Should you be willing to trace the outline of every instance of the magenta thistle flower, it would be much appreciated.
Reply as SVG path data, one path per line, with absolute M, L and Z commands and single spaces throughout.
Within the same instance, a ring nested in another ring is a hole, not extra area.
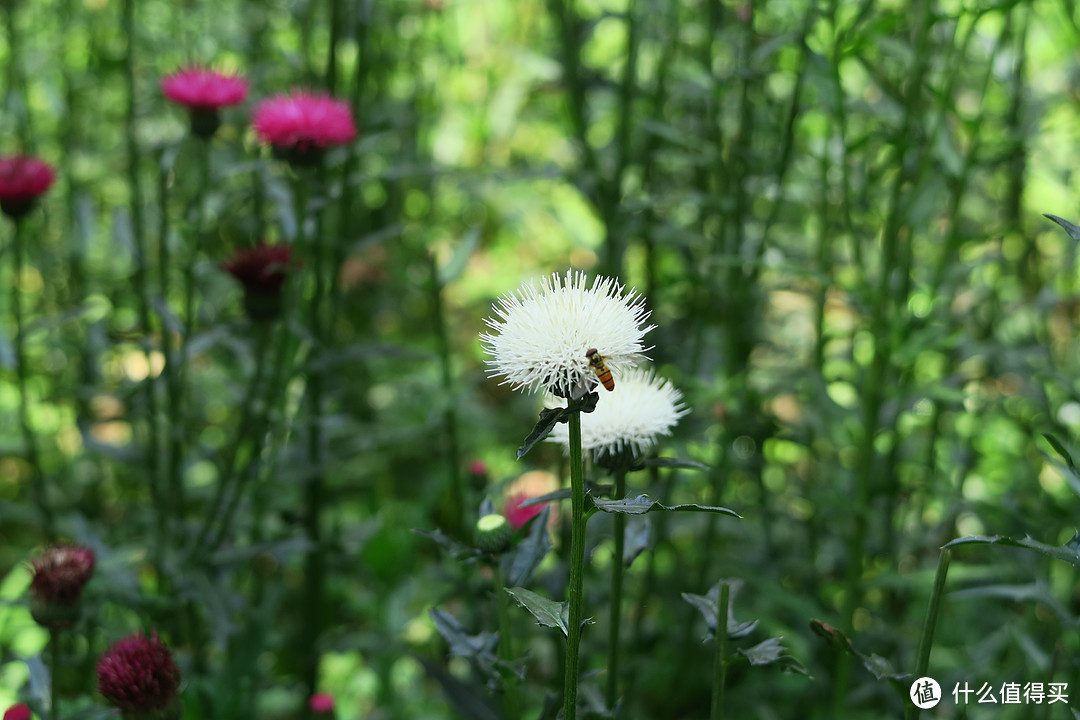
M 49 189 L 55 180 L 55 172 L 51 166 L 38 159 L 25 156 L 0 157 L 0 211 L 14 219 L 19 219 L 32 209 L 37 199 Z
M 97 667 L 100 693 L 109 703 L 119 708 L 123 716 L 152 713 L 159 717 L 168 717 L 174 713 L 178 716 L 178 690 L 181 677 L 169 651 L 154 632 L 150 638 L 144 636 L 141 632 L 122 639 L 109 648 L 99 661 Z
M 318 715 L 329 715 L 333 713 L 334 707 L 334 697 L 329 693 L 316 693 L 309 698 L 309 707 L 313 714 Z
M 32 710 L 25 704 L 19 703 L 8 708 L 4 713 L 3 720 L 32 720 Z
M 220 266 L 238 280 L 244 288 L 245 308 L 251 320 L 271 320 L 279 317 L 282 306 L 282 290 L 292 258 L 292 247 L 288 245 L 259 245 L 253 248 L 240 250 Z
M 527 522 L 541 513 L 546 503 L 540 503 L 533 505 L 522 507 L 522 503 L 532 498 L 527 495 L 518 493 L 520 494 L 514 494 L 507 498 L 504 509 L 504 515 L 511 526 L 516 530 L 524 526 Z
M 321 157 L 321 153 L 325 148 L 350 142 L 357 136 L 357 130 L 348 104 L 325 95 L 317 95 L 294 90 L 291 95 L 277 95 L 261 102 L 253 111 L 253 126 L 260 140 L 272 146 L 277 155 L 297 164 L 315 164 Z
M 196 136 L 204 138 L 212 137 L 220 125 L 219 110 L 224 107 L 236 105 L 243 102 L 248 92 L 248 85 L 245 79 L 234 75 L 228 75 L 200 67 L 189 67 L 181 70 L 162 79 L 161 85 L 164 95 L 170 100 L 189 109 L 191 117 L 191 130 Z
M 161 86 L 163 92 L 168 99 L 186 107 L 213 110 L 242 103 L 247 96 L 248 84 L 243 78 L 233 75 L 228 75 L 211 70 L 197 67 L 191 67 L 179 71 L 162 79 Z

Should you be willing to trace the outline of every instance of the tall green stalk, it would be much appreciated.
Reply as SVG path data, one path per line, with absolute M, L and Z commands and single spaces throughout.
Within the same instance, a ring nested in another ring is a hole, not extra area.
M 505 581 L 502 574 L 500 558 L 496 558 L 492 564 L 496 606 L 499 629 L 499 650 L 501 658 L 508 664 L 514 661 L 514 646 L 508 610 L 508 598 L 505 589 Z M 504 706 L 506 720 L 520 720 L 521 715 L 519 693 L 516 675 L 511 674 L 506 676 Z
M 448 403 L 443 413 L 443 422 L 447 451 L 447 462 L 450 479 L 445 506 L 446 510 L 442 519 L 453 534 L 460 534 L 465 526 L 463 507 L 470 507 L 466 486 L 462 475 L 455 403 Z M 430 291 L 434 315 L 436 338 L 440 361 L 440 373 L 442 389 L 448 399 L 454 391 L 454 380 L 451 361 L 451 350 L 442 290 L 437 259 L 432 254 L 428 256 L 430 271 Z
M 307 646 L 303 666 L 303 680 L 307 698 L 316 692 L 319 660 L 318 642 L 322 627 L 322 615 L 325 579 L 325 552 L 322 546 L 321 516 L 324 499 L 324 458 L 321 427 L 323 400 L 323 375 L 319 365 L 319 356 L 324 349 L 326 339 L 321 315 L 325 268 L 324 252 L 318 237 L 306 238 L 305 227 L 308 205 L 308 185 L 313 178 L 298 171 L 294 187 L 295 211 L 297 227 L 296 244 L 310 261 L 314 287 L 308 306 L 308 329 L 313 339 L 313 348 L 309 359 L 306 397 L 308 409 L 306 457 L 310 474 L 306 479 L 304 509 L 304 529 L 311 545 L 305 561 L 305 593 L 302 625 Z
M 928 668 L 934 633 L 942 599 L 951 555 L 951 551 L 947 549 L 942 549 L 940 555 L 934 583 L 919 644 L 916 669 L 914 674 L 915 678 L 925 677 Z M 905 720 L 917 720 L 921 710 L 912 703 L 908 703 L 905 714 Z
M 613 710 L 618 699 L 619 662 L 621 646 L 620 639 L 623 580 L 624 571 L 625 515 L 621 513 L 614 513 L 614 548 L 611 573 L 607 679 L 606 698 L 608 709 Z M 625 496 L 626 470 L 618 469 L 615 473 L 614 480 L 613 499 L 619 500 Z
M 715 635 L 715 651 L 713 692 L 710 716 L 710 720 L 723 720 L 723 707 L 726 679 L 725 661 L 728 637 L 727 628 L 730 588 L 728 582 L 720 582 Z
M 202 238 L 205 228 L 205 200 L 210 181 L 210 147 L 209 140 L 191 137 L 197 144 L 199 183 L 196 200 L 195 226 L 192 233 L 192 242 L 183 266 L 184 314 L 184 324 L 179 347 L 174 356 L 177 361 L 175 370 L 168 375 L 169 417 L 169 445 L 168 492 L 169 502 L 180 519 L 186 502 L 183 475 L 183 464 L 185 432 L 184 418 L 188 391 L 188 374 L 190 366 L 190 345 L 196 322 L 196 293 L 195 269 L 203 243 Z
M 130 219 L 136 258 L 134 281 L 139 303 L 139 317 L 144 335 L 143 348 L 148 367 L 152 367 L 149 340 L 151 329 L 151 300 L 147 282 L 148 255 L 146 243 L 146 229 L 142 188 L 139 173 L 141 159 L 137 139 L 136 82 L 135 59 L 137 32 L 135 21 L 135 0 L 125 0 L 123 8 L 123 23 L 127 44 L 124 61 L 124 71 L 126 91 L 125 133 L 128 181 L 130 192 Z M 154 383 L 149 373 L 143 385 L 144 400 L 148 417 L 145 427 L 147 445 L 145 458 L 150 480 L 148 484 L 158 517 L 155 527 L 154 563 L 160 571 L 167 536 L 168 510 L 160 486 L 159 437 L 157 421 L 158 409 Z
M 583 579 L 584 573 L 586 520 L 585 515 L 585 499 L 580 412 L 572 412 L 568 417 L 571 484 L 571 508 L 572 516 L 570 566 L 568 594 L 569 615 L 564 684 L 564 720 L 575 720 L 576 716 L 579 669 L 579 653 L 583 612 Z
M 11 301 L 15 327 L 14 347 L 19 398 L 18 407 L 18 418 L 27 462 L 30 468 L 30 482 L 35 503 L 42 520 L 42 526 L 46 540 L 51 543 L 56 541 L 55 521 L 45 484 L 45 475 L 40 462 L 40 454 L 35 433 L 30 422 L 29 377 L 29 366 L 26 353 L 26 317 L 21 288 L 25 265 L 25 240 L 23 230 L 24 219 L 16 219 L 14 223 L 12 247 L 13 257 L 13 274 L 11 284 Z
M 50 720 L 60 720 L 59 699 L 59 687 L 58 676 L 61 665 L 61 649 L 60 645 L 61 631 L 52 626 L 49 631 L 49 656 L 51 679 L 50 677 L 49 704 Z

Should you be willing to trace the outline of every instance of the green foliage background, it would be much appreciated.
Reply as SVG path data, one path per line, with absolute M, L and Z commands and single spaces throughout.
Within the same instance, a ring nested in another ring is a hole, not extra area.
M 203 200 L 209 232 L 193 267 L 199 299 L 191 342 L 190 403 L 182 421 L 185 506 L 173 509 L 177 544 L 199 531 L 255 365 L 255 343 L 234 284 L 217 264 L 260 237 L 288 242 L 296 228 L 287 171 L 258 149 L 246 112 L 256 100 L 295 87 L 328 88 L 354 105 L 362 136 L 350 149 L 331 152 L 322 237 L 340 262 L 330 347 L 306 360 L 326 369 L 326 549 L 329 566 L 319 687 L 337 695 L 340 717 L 446 718 L 460 711 L 429 668 L 446 666 L 469 700 L 488 697 L 480 674 L 448 653 L 427 612 L 443 607 L 473 633 L 495 629 L 489 580 L 476 565 L 461 566 L 413 528 L 466 536 L 480 501 L 528 469 L 561 470 L 561 451 L 543 444 L 519 462 L 513 458 L 540 404 L 486 378 L 477 335 L 495 297 L 539 276 L 573 267 L 615 276 L 644 293 L 653 312 L 650 355 L 692 409 L 661 452 L 706 464 L 709 470 L 655 469 L 630 476 L 631 494 L 734 508 L 743 520 L 680 513 L 652 521 L 650 547 L 628 571 L 624 717 L 704 718 L 712 680 L 704 620 L 679 594 L 703 594 L 721 578 L 742 578 L 734 615 L 760 623 L 741 648 L 777 635 L 813 678 L 732 662 L 725 696 L 730 717 L 874 718 L 901 715 L 908 683 L 881 681 L 810 631 L 811 618 L 844 630 L 858 650 L 912 673 L 940 546 L 963 535 L 1003 535 L 1061 545 L 1075 534 L 1077 497 L 1042 432 L 1071 443 L 1079 431 L 1076 241 L 1040 214 L 1076 220 L 1080 17 L 1072 2 L 726 2 L 677 0 L 444 0 L 377 2 L 138 0 L 130 37 L 117 0 L 3 2 L 1 151 L 34 153 L 59 167 L 59 181 L 31 221 L 30 268 L 13 276 L 8 222 L 0 230 L 0 596 L 0 702 L 24 694 L 47 638 L 26 611 L 27 556 L 45 541 L 19 426 L 8 291 L 15 286 L 33 309 L 29 342 L 31 417 L 60 534 L 98 551 L 99 573 L 88 590 L 94 618 L 71 648 L 65 689 L 72 712 L 92 708 L 93 660 L 110 641 L 139 627 L 161 627 L 184 666 L 189 717 L 292 717 L 303 703 L 300 621 L 305 536 L 297 517 L 308 469 L 298 439 L 306 366 L 290 376 L 270 446 L 276 461 L 244 503 L 221 548 L 188 566 L 172 547 L 152 549 L 161 518 L 151 503 L 145 386 L 160 373 L 164 349 L 182 326 L 183 267 L 145 261 L 153 293 L 172 285 L 145 328 L 139 314 L 137 230 L 183 255 L 200 191 L 182 112 L 161 97 L 160 77 L 193 60 L 244 73 L 253 87 L 247 107 L 230 112 L 212 147 L 213 177 Z M 1079 676 L 1074 567 L 1021 548 L 957 546 L 928 670 L 948 691 L 956 683 L 1067 682 Z M 561 681 L 559 637 L 514 607 L 520 646 L 529 651 L 524 696 L 532 718 Z M 583 668 L 603 670 L 610 521 L 601 515 L 590 524 L 591 555 Z M 561 599 L 566 574 L 557 551 L 543 566 L 533 589 Z M 127 59 L 133 59 L 136 169 L 129 171 Z M 487 463 L 491 481 L 473 488 L 466 467 L 473 458 Z M 1030 708 L 993 707 L 994 717 L 1032 717 Z M 947 700 L 938 717 L 962 716 Z

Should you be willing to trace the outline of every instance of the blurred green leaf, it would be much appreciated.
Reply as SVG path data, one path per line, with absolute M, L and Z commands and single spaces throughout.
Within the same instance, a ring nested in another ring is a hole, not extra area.
M 1055 215 L 1044 213 L 1044 217 L 1048 218 L 1056 223 L 1075 241 L 1080 241 L 1080 227 L 1079 227 L 1060 217 Z
M 787 653 L 787 649 L 781 644 L 781 638 L 770 638 L 750 648 L 737 650 L 738 654 L 747 658 L 752 666 L 760 666 L 778 664 L 782 671 L 805 675 L 809 677 L 809 673 L 799 661 Z
M 841 630 L 814 618 L 810 623 L 812 631 L 834 648 L 852 655 L 859 659 L 865 668 L 879 680 L 901 681 L 910 676 L 910 673 L 898 673 L 887 660 L 874 654 L 866 655 L 855 649 L 850 639 Z
M 708 591 L 705 596 L 682 592 L 682 597 L 702 614 L 712 637 L 716 632 L 718 615 L 718 606 L 721 586 L 726 585 L 730 588 L 729 595 L 728 616 L 726 622 L 726 629 L 729 638 L 741 638 L 749 634 L 756 628 L 758 621 L 737 622 L 734 616 L 735 597 L 744 584 L 741 579 L 735 578 L 721 580 Z
M 551 548 L 548 527 L 551 510 L 550 504 L 530 521 L 528 536 L 516 545 L 511 553 L 506 553 L 501 559 L 507 584 L 511 586 L 520 586 L 528 583 L 536 569 Z
M 439 269 L 438 276 L 440 287 L 444 287 L 460 277 L 478 246 L 481 238 L 481 227 L 474 226 L 465 231 L 456 247 L 452 256 L 448 262 Z

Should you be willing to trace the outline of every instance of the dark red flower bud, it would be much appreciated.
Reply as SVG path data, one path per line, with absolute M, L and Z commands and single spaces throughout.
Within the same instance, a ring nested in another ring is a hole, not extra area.
M 107 650 L 98 662 L 97 669 L 100 693 L 111 704 L 119 709 L 125 717 L 145 715 L 164 719 L 180 716 L 178 692 L 181 677 L 169 651 L 159 639 L 155 631 L 149 638 L 139 633 L 120 640 Z
M 253 248 L 238 251 L 220 267 L 235 277 L 243 285 L 245 296 L 245 308 L 250 318 L 255 321 L 275 320 L 280 314 L 282 307 L 282 289 L 292 257 L 292 248 L 288 245 L 260 245 Z

